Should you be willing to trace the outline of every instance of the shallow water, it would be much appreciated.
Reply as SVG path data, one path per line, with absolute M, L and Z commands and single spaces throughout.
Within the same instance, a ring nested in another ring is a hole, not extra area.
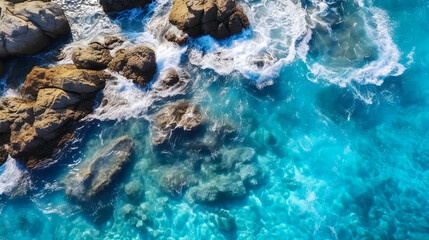
M 147 89 L 139 88 L 120 76 L 108 83 L 103 93 L 108 103 L 95 109 L 94 113 L 77 124 L 75 137 L 53 157 L 52 164 L 44 168 L 26 171 L 13 158 L 0 168 L 0 239 L 429 239 L 429 88 L 429 31 L 426 27 L 429 17 L 429 1 L 423 0 L 410 2 L 397 0 L 349 1 L 292 0 L 241 1 L 251 22 L 251 28 L 240 35 L 218 42 L 206 36 L 192 40 L 188 46 L 181 47 L 162 41 L 171 1 L 158 1 L 145 10 L 129 10 L 108 19 L 95 1 L 60 1 L 72 25 L 73 39 L 63 46 L 68 57 L 58 64 L 69 63 L 71 51 L 75 46 L 89 42 L 96 36 L 109 33 L 120 34 L 129 38 L 125 45 L 143 44 L 153 47 L 157 52 L 158 73 L 171 67 L 185 71 L 186 84 L 183 88 L 166 92 L 157 92 L 157 82 Z M 263 168 L 266 178 L 260 186 L 248 189 L 244 197 L 208 205 L 192 202 L 185 189 L 175 197 L 162 192 L 160 180 L 164 174 L 178 169 L 186 172 L 202 185 L 218 177 L 219 173 L 212 169 L 219 157 L 234 157 L 240 147 L 256 153 L 252 165 Z M 124 134 L 132 137 L 136 144 L 130 163 L 108 191 L 90 204 L 80 204 L 69 200 L 65 195 L 64 179 L 68 173 L 73 172 L 98 149 Z M 150 140 L 153 115 L 164 103 L 185 98 L 198 104 L 206 117 L 205 127 L 196 133 L 175 132 L 167 145 L 152 147 Z M 223 208 L 235 218 L 236 228 L 228 232 L 219 230 L 215 220 Z M 137 183 L 144 196 L 133 200 L 125 195 L 125 186 Z M 24 80 L 17 75 L 4 86 L 3 95 L 12 95 L 14 87 Z M 20 62 L 43 62 L 52 52 L 48 52 Z

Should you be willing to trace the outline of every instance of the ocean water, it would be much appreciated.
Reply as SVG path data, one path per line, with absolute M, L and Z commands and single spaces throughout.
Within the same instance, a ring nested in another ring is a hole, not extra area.
M 429 239 L 429 28 L 429 1 L 379 0 L 265 0 L 240 0 L 251 22 L 251 28 L 227 40 L 217 41 L 207 36 L 191 40 L 187 46 L 178 47 L 161 39 L 168 26 L 168 15 L 172 2 L 167 0 L 157 1 L 144 10 L 130 10 L 107 17 L 95 1 L 66 0 L 57 2 L 63 6 L 71 24 L 74 38 L 37 56 L 18 59 L 8 64 L 9 71 L 0 88 L 3 96 L 14 95 L 24 78 L 14 70 L 22 66 L 42 65 L 53 66 L 71 62 L 70 56 L 72 49 L 104 34 L 118 34 L 128 37 L 124 46 L 144 44 L 156 50 L 159 76 L 166 69 L 175 68 L 184 76 L 185 86 L 171 91 L 160 91 L 156 82 L 143 90 L 120 76 L 109 82 L 97 101 L 104 97 L 108 103 L 96 106 L 93 113 L 77 124 L 74 138 L 55 154 L 50 165 L 27 171 L 12 157 L 0 169 L 0 239 Z M 211 169 L 219 158 L 241 158 L 254 153 L 252 165 L 261 169 L 265 176 L 261 184 L 248 190 L 242 198 L 207 204 L 194 203 L 185 189 L 174 196 L 165 195 L 160 186 L 163 174 L 179 170 L 184 171 L 200 185 L 217 179 L 220 174 Z M 75 170 L 99 149 L 114 139 L 125 135 L 132 137 L 136 144 L 130 163 L 105 194 L 88 204 L 79 204 L 65 197 L 64 177 Z M 175 132 L 166 146 L 154 147 L 150 140 L 154 112 L 165 104 L 184 98 L 200 106 L 206 120 L 203 129 L 195 133 Z M 235 221 L 235 228 L 224 232 L 215 221 L 227 211 Z M 143 195 L 135 200 L 125 195 L 126 186 L 137 186 Z M 63 47 L 67 57 L 60 62 L 51 61 L 52 56 L 58 47 Z

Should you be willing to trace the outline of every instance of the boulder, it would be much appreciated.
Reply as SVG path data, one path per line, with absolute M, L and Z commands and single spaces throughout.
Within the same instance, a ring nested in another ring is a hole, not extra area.
M 221 154 L 221 162 L 220 164 L 222 169 L 229 171 L 233 170 L 236 166 L 236 165 L 245 164 L 251 163 L 255 161 L 255 151 L 253 148 L 245 147 L 237 147 L 239 148 L 227 149 L 223 149 L 220 154 Z
M 178 197 L 182 196 L 187 189 L 192 185 L 195 184 L 195 180 L 193 176 L 188 172 L 182 169 L 178 168 L 173 168 L 171 169 L 165 170 L 163 175 L 160 180 L 160 186 L 162 191 L 171 197 Z
M 134 146 L 134 142 L 128 135 L 115 140 L 97 152 L 89 159 L 83 161 L 76 173 L 71 173 L 65 177 L 65 185 L 66 195 L 72 199 L 81 202 L 86 202 L 97 196 L 100 192 L 108 187 L 112 184 L 114 177 L 124 169 L 124 165 L 129 161 L 129 158 L 132 153 Z
M 189 131 L 201 125 L 203 121 L 203 115 L 198 107 L 189 102 L 182 100 L 174 103 L 166 106 L 159 110 L 155 115 L 154 124 L 152 134 L 152 142 L 155 144 L 162 144 L 169 138 L 171 134 L 174 129 L 179 128 L 184 130 Z
M 153 1 L 151 0 L 99 0 L 99 2 L 103 8 L 104 11 L 107 12 L 120 11 L 128 9 L 137 8 L 141 8 L 145 7 Z
M 137 180 L 133 180 L 125 185 L 124 189 L 126 194 L 128 198 L 132 203 L 136 204 L 143 200 L 144 196 L 144 188 L 143 184 L 139 181 Z
M 39 52 L 51 44 L 53 40 L 58 39 L 59 37 L 70 33 L 70 29 L 68 21 L 63 11 L 59 5 L 53 2 L 31 1 L 19 3 L 7 2 L 2 0 L 0 3 L 0 17 L 1 21 L 0 28 L 0 58 L 4 58 L 12 56 L 34 54 Z
M 116 47 L 121 45 L 125 40 L 122 38 L 117 36 L 113 36 L 109 35 L 104 37 L 104 46 L 110 50 Z
M 77 68 L 86 69 L 98 70 L 105 69 L 113 58 L 112 57 L 108 48 L 104 45 L 100 43 L 96 42 L 92 42 L 86 47 L 79 47 L 73 51 L 72 55 L 72 59 Z
M 95 71 L 82 69 L 78 69 L 73 65 L 63 65 L 61 66 L 49 69 L 37 67 L 33 68 L 31 72 L 27 76 L 22 89 L 23 93 L 32 95 L 33 96 L 37 96 L 38 91 L 43 88 L 59 88 L 65 91 L 75 93 L 83 94 L 96 92 L 104 87 L 105 79 L 109 78 L 108 74 L 102 71 Z
M 197 37 L 203 35 L 208 34 L 217 39 L 222 39 L 241 32 L 244 28 L 248 28 L 250 24 L 248 19 L 243 10 L 242 6 L 234 0 L 174 0 L 172 9 L 169 16 L 169 21 L 179 29 L 183 31 L 192 37 Z
M 187 43 L 188 41 L 188 34 L 184 33 L 176 28 L 175 26 L 174 28 L 170 29 L 165 33 L 164 37 L 167 41 L 176 43 L 179 45 L 183 45 Z
M 231 200 L 240 198 L 246 195 L 246 189 L 244 185 L 239 176 L 235 175 L 228 176 L 224 176 L 220 175 L 206 183 L 204 183 L 189 189 L 186 195 L 188 200 L 191 202 L 207 204 L 215 203 L 227 200 Z
M 104 87 L 105 81 L 109 76 L 107 73 L 88 70 L 80 70 L 71 65 L 66 65 L 50 69 L 40 68 L 36 67 L 29 73 L 21 90 L 26 94 L 32 95 L 31 99 L 11 98 L 12 97 L 2 99 L 0 103 L 0 134 L 9 138 L 3 143 L 8 145 L 7 150 L 8 154 L 26 164 L 28 168 L 34 167 L 42 161 L 50 157 L 55 149 L 71 137 L 72 127 L 73 122 L 77 121 L 91 112 L 93 107 L 94 98 L 97 92 Z
M 146 86 L 152 79 L 156 72 L 157 65 L 156 64 L 156 57 L 155 53 L 152 49 L 148 47 L 141 46 L 130 49 L 121 49 L 117 51 L 113 59 L 108 66 L 110 70 L 121 73 L 125 77 L 133 80 L 133 82 L 141 86 Z

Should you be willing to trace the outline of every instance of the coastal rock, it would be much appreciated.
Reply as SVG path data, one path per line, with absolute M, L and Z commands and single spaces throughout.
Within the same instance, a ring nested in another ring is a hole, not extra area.
M 239 176 L 234 175 L 230 176 L 219 176 L 206 183 L 190 188 L 187 194 L 187 199 L 192 202 L 207 204 L 209 204 L 227 200 L 237 199 L 242 197 L 246 195 L 246 189 L 244 185 Z
M 165 142 L 170 136 L 173 130 L 177 128 L 180 128 L 184 130 L 189 131 L 201 125 L 203 121 L 203 115 L 197 107 L 191 103 L 183 100 L 177 102 L 164 107 L 155 114 L 155 119 L 154 126 L 152 134 L 152 142 L 155 144 L 161 144 Z
M 104 11 L 107 12 L 120 11 L 128 9 L 137 8 L 142 8 L 146 6 L 152 2 L 152 0 L 99 0 L 99 2 L 103 8 Z
M 67 176 L 65 181 L 66 191 L 66 195 L 72 199 L 82 202 L 85 202 L 92 199 L 103 190 L 107 188 L 112 182 L 114 177 L 123 170 L 125 164 L 128 162 L 134 148 L 134 142 L 128 135 L 115 140 L 97 152 L 89 159 L 84 161 L 76 173 L 71 173 Z
M 152 79 L 156 72 L 156 57 L 155 53 L 151 48 L 142 46 L 129 49 L 121 49 L 117 51 L 113 59 L 108 66 L 110 70 L 121 73 L 125 77 L 133 80 L 133 82 L 141 86 L 146 86 Z
M 63 65 L 61 66 L 49 69 L 37 67 L 33 68 L 31 72 L 27 76 L 23 87 L 22 88 L 23 93 L 32 95 L 33 96 L 37 96 L 38 91 L 43 88 L 59 88 L 65 91 L 82 94 L 95 92 L 103 88 L 105 83 L 105 79 L 110 78 L 109 74 L 102 71 L 97 71 L 78 69 L 73 65 Z
M 222 169 L 230 171 L 234 169 L 237 166 L 235 165 L 251 163 L 255 161 L 254 156 L 255 158 L 255 150 L 252 148 L 244 147 L 240 147 L 238 148 L 223 150 L 221 152 L 221 164 Z
M 97 91 L 103 88 L 105 83 L 105 79 L 109 77 L 107 73 L 88 70 L 81 70 L 69 65 L 66 65 L 49 69 L 35 67 L 28 75 L 21 92 L 31 95 L 36 99 L 4 98 L 0 103 L 0 133 L 5 136 L 10 136 L 8 140 L 4 143 L 8 145 L 7 151 L 11 156 L 25 163 L 28 168 L 34 167 L 39 163 L 52 155 L 53 151 L 71 136 L 72 123 L 82 118 L 91 112 L 95 95 Z
M 110 50 L 116 47 L 121 45 L 125 40 L 123 38 L 116 36 L 112 36 L 108 35 L 110 36 L 105 36 L 104 41 L 104 46 Z
M 188 34 L 184 33 L 182 32 L 184 31 L 178 30 L 175 26 L 173 30 L 173 28 L 168 30 L 164 36 L 164 37 L 167 41 L 176 43 L 179 45 L 183 45 L 187 43 L 188 41 Z
M 164 175 L 161 178 L 160 182 L 161 190 L 165 193 L 172 197 L 178 197 L 182 196 L 187 189 L 188 188 L 193 184 L 194 184 L 196 180 L 194 179 L 190 173 L 182 169 L 177 168 L 173 168 L 165 171 Z
M 126 194 L 128 198 L 131 202 L 136 204 L 140 202 L 143 199 L 144 195 L 144 188 L 143 184 L 139 181 L 137 180 L 133 180 L 125 185 L 124 189 Z
M 97 42 L 91 42 L 88 47 L 80 47 L 74 50 L 72 54 L 72 59 L 77 68 L 86 69 L 98 70 L 105 69 L 113 58 L 112 57 L 108 48 L 102 44 Z
M 0 25 L 0 58 L 4 58 L 12 56 L 34 54 L 39 52 L 51 44 L 52 41 L 63 35 L 71 33 L 68 21 L 63 11 L 59 5 L 53 2 L 33 1 L 24 2 L 16 4 L 2 0 L 0 2 L 0 18 L 2 22 Z
M 197 37 L 203 35 L 208 34 L 217 39 L 222 39 L 241 32 L 245 28 L 249 27 L 250 24 L 248 19 L 243 10 L 242 6 L 234 0 L 174 0 L 172 9 L 169 16 L 169 21 L 179 29 L 183 31 L 192 37 Z

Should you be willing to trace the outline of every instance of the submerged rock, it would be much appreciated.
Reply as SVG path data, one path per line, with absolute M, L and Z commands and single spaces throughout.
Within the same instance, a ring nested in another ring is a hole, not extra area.
M 7 147 L 8 153 L 13 157 L 25 163 L 27 167 L 31 168 L 52 155 L 53 151 L 71 136 L 72 123 L 82 118 L 91 112 L 95 95 L 97 91 L 103 88 L 106 79 L 110 76 L 103 72 L 76 69 L 73 65 L 66 65 L 49 69 L 35 67 L 28 75 L 24 84 L 21 90 L 25 94 L 32 95 L 36 99 L 5 98 L 0 101 L 0 133 L 4 136 L 8 136 Z
M 187 193 L 187 197 L 189 201 L 198 203 L 202 203 L 206 204 L 219 202 L 227 200 L 237 199 L 242 197 L 246 195 L 246 189 L 240 177 L 236 175 L 229 176 L 219 176 L 206 183 L 190 188 Z
M 2 1 L 0 3 L 0 17 L 1 21 L 0 28 L 0 58 L 21 55 L 36 54 L 51 44 L 52 41 L 63 35 L 71 33 L 68 21 L 61 7 L 57 3 L 42 1 L 28 1 L 14 4 L 11 2 Z
M 141 46 L 130 49 L 121 49 L 117 51 L 113 59 L 108 66 L 110 70 L 121 73 L 125 77 L 133 80 L 133 82 L 141 86 L 146 86 L 152 79 L 156 72 L 157 65 L 156 64 L 156 57 L 155 53 L 152 49 L 148 47 Z
M 134 147 L 134 142 L 128 135 L 115 140 L 102 149 L 96 152 L 93 157 L 83 162 L 77 173 L 71 173 L 67 176 L 65 181 L 66 189 L 66 195 L 71 198 L 78 201 L 84 202 L 92 199 L 103 190 L 107 188 L 112 182 L 114 177 L 123 170 L 124 166 L 128 161 Z
M 103 44 L 96 42 L 91 42 L 88 47 L 80 47 L 74 50 L 72 54 L 72 59 L 77 68 L 88 69 L 98 70 L 105 69 L 113 58 L 110 53 L 109 49 Z
M 144 195 L 144 188 L 143 184 L 140 181 L 134 180 L 125 185 L 124 189 L 127 196 L 129 200 L 133 203 L 138 203 L 143 199 Z
M 220 231 L 225 232 L 230 232 L 236 230 L 236 224 L 234 216 L 227 210 L 223 209 L 221 209 L 218 214 L 215 215 L 213 220 L 216 226 Z
M 213 38 L 222 39 L 241 32 L 245 28 L 249 27 L 250 23 L 240 4 L 237 4 L 235 0 L 174 0 L 172 9 L 169 16 L 169 21 L 179 29 L 184 31 L 192 37 L 197 37 L 206 34 L 210 34 Z
M 142 8 L 147 6 L 148 4 L 152 2 L 152 0 L 99 0 L 99 2 L 103 8 L 104 11 L 107 12 L 120 11 L 128 9 L 137 8 Z
M 164 107 L 155 114 L 154 125 L 152 133 L 152 142 L 155 144 L 160 144 L 165 142 L 170 136 L 173 130 L 177 128 L 180 128 L 184 130 L 189 131 L 201 125 L 203 121 L 203 115 L 197 107 L 191 103 L 183 100 L 177 102 Z
M 165 171 L 164 175 L 161 178 L 160 182 L 161 190 L 165 193 L 172 197 L 178 197 L 182 196 L 187 189 L 188 188 L 192 185 L 196 183 L 194 182 L 196 181 L 190 173 L 182 169 L 177 168 L 173 168 Z

